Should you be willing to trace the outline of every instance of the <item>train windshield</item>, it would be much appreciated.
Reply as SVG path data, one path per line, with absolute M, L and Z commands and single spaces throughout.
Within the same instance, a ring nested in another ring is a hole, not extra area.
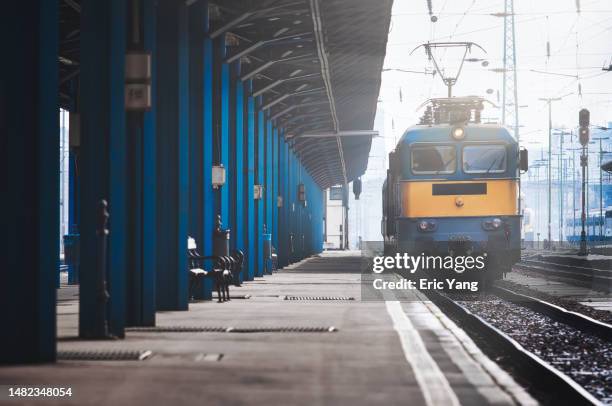
M 455 172 L 456 162 L 456 150 L 454 146 L 434 145 L 416 145 L 411 148 L 411 152 L 412 172 L 416 174 L 450 174 Z
M 472 146 L 465 146 L 463 149 L 463 170 L 467 173 L 501 173 L 506 171 L 506 147 L 503 145 L 474 145 Z

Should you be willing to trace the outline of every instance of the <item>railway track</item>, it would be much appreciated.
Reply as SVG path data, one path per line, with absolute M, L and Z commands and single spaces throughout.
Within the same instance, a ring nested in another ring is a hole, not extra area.
M 522 261 L 514 265 L 514 269 L 533 273 L 544 276 L 551 279 L 556 279 L 564 282 L 568 282 L 580 286 L 587 287 L 608 293 L 612 293 L 612 270 L 590 268 L 571 265 L 560 264 L 531 259 L 523 259 Z
M 474 294 L 449 294 L 436 291 L 423 291 L 427 296 L 450 317 L 466 330 L 488 355 L 510 370 L 521 381 L 544 403 L 557 404 L 612 404 L 612 347 L 611 336 L 612 326 L 589 318 L 578 313 L 568 311 L 558 306 L 502 288 L 492 288 L 490 292 Z

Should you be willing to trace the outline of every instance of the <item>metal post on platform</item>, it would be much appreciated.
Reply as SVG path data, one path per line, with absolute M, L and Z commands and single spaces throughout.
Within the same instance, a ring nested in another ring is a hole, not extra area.
M 107 202 L 103 199 L 98 203 L 97 222 L 97 228 L 96 232 L 97 238 L 97 252 L 96 281 L 96 313 L 92 338 L 109 338 L 108 322 L 106 309 L 108 301 L 110 297 L 107 289 L 106 274 L 107 240 L 109 232 L 107 226 L 109 215 L 107 208 Z
M 590 113 L 586 108 L 579 111 L 579 123 L 580 127 L 579 134 L 579 140 L 582 146 L 581 164 L 582 170 L 581 210 L 581 234 L 579 255 L 584 256 L 588 255 L 585 224 L 586 220 L 586 212 L 585 208 L 586 202 L 586 171 L 588 164 L 588 160 L 587 149 L 589 141 L 589 133 Z
M 585 228 L 586 216 L 585 206 L 586 202 L 586 170 L 588 163 L 588 157 L 586 154 L 586 146 L 583 146 L 581 158 L 582 175 L 581 198 L 581 231 L 580 246 L 579 255 L 583 255 L 583 256 L 588 254 L 587 249 L 586 232 Z

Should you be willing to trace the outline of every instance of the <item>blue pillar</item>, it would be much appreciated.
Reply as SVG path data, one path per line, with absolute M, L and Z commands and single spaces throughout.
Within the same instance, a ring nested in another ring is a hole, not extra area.
M 236 88 L 239 81 L 240 69 L 240 62 L 236 61 L 228 65 L 228 93 L 226 97 L 228 106 L 226 111 L 227 117 L 228 134 L 227 138 L 227 151 L 228 153 L 226 171 L 226 187 L 228 198 L 227 208 L 228 213 L 227 217 L 228 219 L 225 227 L 231 229 L 230 244 L 230 252 L 236 249 L 236 226 L 237 192 L 236 187 L 237 183 L 236 128 Z
M 273 141 L 275 129 L 273 128 L 271 120 L 266 118 L 266 139 L 265 146 L 266 150 L 265 159 L 266 181 L 265 192 L 266 190 L 266 224 L 268 233 L 273 234 L 274 225 L 273 220 L 273 207 L 275 207 L 275 202 L 273 202 L 274 187 L 273 182 Z
M 288 187 L 287 191 L 288 201 L 287 200 L 288 207 L 287 211 L 288 225 L 288 239 L 290 243 L 288 251 L 288 264 L 295 262 L 294 254 L 295 252 L 295 232 L 294 228 L 296 215 L 295 210 L 294 194 L 295 181 L 294 179 L 295 175 L 295 164 L 294 155 L 292 149 L 288 147 Z
M 279 227 L 278 216 L 279 210 L 278 206 L 279 184 L 279 172 L 278 168 L 279 162 L 279 135 L 281 132 L 275 127 L 273 136 L 272 155 L 272 163 L 271 161 L 272 169 L 273 186 L 272 209 L 273 216 L 272 221 L 273 225 L 272 230 L 272 242 L 274 247 L 278 248 L 278 233 Z
M 79 323 L 79 333 L 81 337 L 95 336 L 95 312 L 97 300 L 96 277 L 98 256 L 97 243 L 98 202 L 102 199 L 107 199 L 110 214 L 107 265 L 107 283 L 110 296 L 107 314 L 110 334 L 120 337 L 124 336 L 126 308 L 126 276 L 128 259 L 127 242 L 128 219 L 126 178 L 127 174 L 126 153 L 127 149 L 126 130 L 126 117 L 124 105 L 124 73 L 126 45 L 126 0 L 114 0 L 106 2 L 86 1 L 82 2 L 81 23 L 81 120 L 82 140 L 80 165 L 81 175 L 81 202 L 80 235 L 81 249 Z
M 203 61 L 202 78 L 203 84 L 202 103 L 201 107 L 203 120 L 202 127 L 202 134 L 203 138 L 202 147 L 202 160 L 203 164 L 201 178 L 203 193 L 203 216 L 202 220 L 203 240 L 200 244 L 202 248 L 201 253 L 205 255 L 212 255 L 212 239 L 215 223 L 215 192 L 212 186 L 212 168 L 214 160 L 214 121 L 213 117 L 214 89 L 213 77 L 214 49 L 214 43 L 209 37 L 205 37 L 202 44 Z M 196 298 L 210 300 L 212 300 L 212 290 L 213 288 L 211 279 L 205 279 L 201 291 L 197 293 Z M 206 13 L 206 32 L 208 32 L 209 26 L 209 17 Z M 202 6 L 207 14 L 208 7 L 205 2 Z
M 211 172 L 213 152 L 212 125 L 212 41 L 207 38 L 209 27 L 208 5 L 206 1 L 200 0 L 189 7 L 189 67 L 190 120 L 189 140 L 190 186 L 189 235 L 195 239 L 200 253 L 207 255 L 212 254 L 212 235 L 214 215 L 214 196 L 211 184 Z M 212 300 L 212 280 L 204 279 L 197 291 L 193 292 L 195 299 Z
M 158 6 L 157 67 L 157 87 L 158 172 L 158 218 L 159 222 L 158 243 L 157 298 L 157 310 L 188 310 L 187 254 L 187 235 L 189 203 L 189 175 L 188 155 L 189 130 L 188 111 L 189 105 L 188 88 L 188 30 L 187 7 L 185 3 L 172 0 L 159 0 Z
M 230 152 L 229 137 L 230 111 L 229 107 L 230 103 L 230 74 L 228 64 L 223 62 L 226 56 L 226 50 L 225 37 L 221 36 L 217 41 L 218 53 L 218 58 L 217 63 L 221 64 L 220 69 L 220 97 L 219 146 L 220 158 L 219 163 L 229 170 L 230 166 L 229 162 Z M 230 207 L 229 203 L 230 189 L 229 182 L 220 188 L 220 203 L 219 212 L 223 226 L 228 228 Z
M 296 221 L 295 228 L 295 244 L 296 260 L 298 261 L 302 259 L 302 231 L 301 227 L 302 221 L 302 203 L 298 198 L 298 194 L 299 186 L 302 182 L 301 173 L 301 163 L 295 155 L 295 165 L 296 171 L 295 182 L 296 182 L 292 192 L 295 197 L 295 217 Z
M 204 88 L 203 63 L 203 50 L 204 38 L 207 33 L 207 2 L 196 2 L 190 6 L 189 11 L 189 133 L 189 212 L 189 221 L 188 230 L 189 236 L 195 239 L 201 252 L 204 237 L 203 232 L 203 212 L 204 186 L 201 180 L 203 173 L 203 95 Z
M 282 206 L 278 208 L 278 213 L 277 218 L 278 222 L 277 235 L 277 245 L 278 264 L 279 268 L 284 266 L 285 239 L 284 234 L 284 213 L 286 205 L 286 202 L 284 194 L 285 189 L 284 184 L 285 175 L 284 164 L 285 156 L 283 134 L 284 130 L 279 131 L 279 139 L 277 140 L 278 156 L 277 176 L 278 178 L 278 195 L 281 196 L 283 202 Z
M 289 194 L 290 180 L 290 151 L 288 143 L 286 141 L 283 143 L 284 155 L 283 169 L 284 183 L 283 206 L 284 225 L 283 230 L 284 247 L 283 262 L 283 266 L 287 266 L 290 262 L 290 212 L 291 206 Z
M 132 112 L 127 114 L 128 165 L 129 169 L 125 181 L 128 185 L 128 210 L 129 226 L 127 230 L 128 264 L 127 268 L 126 307 L 126 326 L 153 326 L 155 322 L 156 301 L 155 288 L 157 222 L 156 209 L 156 146 L 155 123 L 155 104 L 151 109 L 145 112 Z M 144 0 L 139 10 L 139 21 L 142 21 L 141 35 L 142 41 L 130 45 L 133 50 L 150 52 L 152 56 L 152 100 L 155 100 L 155 48 L 156 12 L 154 0 Z
M 265 186 L 265 120 L 264 113 L 260 108 L 262 104 L 262 97 L 258 95 L 257 102 L 258 111 L 257 122 L 258 129 L 257 134 L 257 184 Z M 257 202 L 257 225 L 256 238 L 257 244 L 254 255 L 256 255 L 257 261 L 256 276 L 262 277 L 264 271 L 263 250 L 263 230 L 265 222 L 265 202 L 266 190 Z
M 247 200 L 248 200 L 245 177 L 248 172 L 248 168 L 245 161 L 246 151 L 245 144 L 244 111 L 245 113 L 244 90 L 244 83 L 236 79 L 235 93 L 235 140 L 234 144 L 235 152 L 235 169 L 234 173 L 235 179 L 235 189 L 234 193 L 235 203 L 235 214 L 234 231 L 235 248 L 244 252 L 246 251 L 245 240 L 247 224 L 246 222 Z M 236 78 L 240 75 L 240 66 L 236 64 Z M 243 278 L 245 273 L 243 271 Z
M 54 361 L 56 356 L 56 323 L 55 292 L 59 253 L 58 231 L 59 227 L 59 128 L 58 91 L 58 2 L 40 1 L 4 3 L 0 21 L 0 34 L 3 39 L 3 51 L 8 57 L 1 66 L 0 98 L 0 159 L 3 169 L 0 176 L 4 198 L 0 200 L 3 217 L 3 238 L 0 247 L 0 315 L 3 325 L 0 352 L 0 363 L 33 363 Z
M 246 280 L 253 280 L 255 276 L 256 260 L 255 262 L 256 238 L 257 229 L 256 224 L 256 205 L 254 199 L 254 189 L 256 169 L 255 152 L 255 102 L 252 96 L 252 82 L 250 79 L 246 84 L 247 101 L 246 106 L 247 134 L 246 147 L 247 171 L 247 199 L 246 203 L 247 213 L 245 220 L 247 227 L 247 236 L 248 245 L 246 250 L 247 266 L 245 276 Z

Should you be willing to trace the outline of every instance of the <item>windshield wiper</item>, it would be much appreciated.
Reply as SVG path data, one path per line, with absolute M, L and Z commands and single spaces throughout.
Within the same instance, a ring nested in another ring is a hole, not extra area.
M 456 157 L 457 156 L 454 156 L 450 158 L 449 161 L 443 163 L 443 169 L 437 171 L 436 170 L 434 174 L 439 174 L 444 171 L 446 171 L 447 166 L 454 161 L 455 161 Z
M 489 174 L 493 167 L 497 164 L 499 160 L 505 158 L 505 154 L 503 155 L 498 156 L 498 158 L 494 160 L 485 173 L 485 174 Z

